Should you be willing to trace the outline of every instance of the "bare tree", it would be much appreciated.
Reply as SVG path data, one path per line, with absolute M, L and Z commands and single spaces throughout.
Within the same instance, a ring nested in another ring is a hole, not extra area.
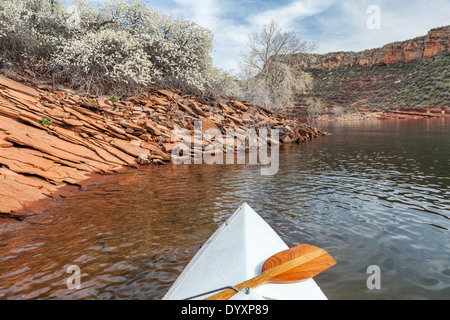
M 311 77 L 296 66 L 297 62 L 302 57 L 298 54 L 310 52 L 315 49 L 315 44 L 301 39 L 293 31 L 283 31 L 277 22 L 273 20 L 268 24 L 263 26 L 259 32 L 254 33 L 249 36 L 248 47 L 248 52 L 242 56 L 241 65 L 244 81 L 244 98 L 258 104 L 263 105 L 275 111 L 284 111 L 293 105 L 294 93 L 303 91 L 311 85 Z

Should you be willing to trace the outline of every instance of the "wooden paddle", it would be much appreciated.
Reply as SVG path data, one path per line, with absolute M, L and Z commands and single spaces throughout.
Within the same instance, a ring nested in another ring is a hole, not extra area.
M 336 262 L 333 257 L 324 250 L 314 246 L 306 244 L 303 244 L 275 254 L 267 259 L 263 265 L 261 274 L 260 275 L 234 286 L 237 290 L 241 290 L 247 287 L 252 288 L 267 282 L 276 283 L 288 283 L 300 281 L 309 278 L 311 278 L 334 265 Z M 204 300 L 227 300 L 237 292 L 232 289 L 226 289 Z

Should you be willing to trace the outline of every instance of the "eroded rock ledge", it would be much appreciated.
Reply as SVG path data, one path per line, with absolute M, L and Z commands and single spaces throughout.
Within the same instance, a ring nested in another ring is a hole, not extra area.
M 450 51 L 450 25 L 438 28 L 431 29 L 426 36 L 418 37 L 414 39 L 398 42 L 390 43 L 380 48 L 371 49 L 358 52 L 336 52 L 324 54 L 305 54 L 301 55 L 302 59 L 297 61 L 298 65 L 305 69 L 322 69 L 329 70 L 343 66 L 357 66 L 361 67 L 380 66 L 388 65 L 398 63 L 407 63 L 416 60 L 426 59 L 442 52 Z
M 109 97 L 82 97 L 72 93 L 61 91 L 50 91 L 45 87 L 32 88 L 0 75 L 0 212 L 2 216 L 16 217 L 34 213 L 23 209 L 30 204 L 39 200 L 52 198 L 60 188 L 70 185 L 77 185 L 94 173 L 113 173 L 127 166 L 137 167 L 144 164 L 161 164 L 170 163 L 171 157 L 170 151 L 176 142 L 171 140 L 173 129 L 184 128 L 192 132 L 194 128 L 194 121 L 201 121 L 204 129 L 216 128 L 224 132 L 228 129 L 269 128 L 276 128 L 280 130 L 280 143 L 298 143 L 322 135 L 320 131 L 297 121 L 287 119 L 262 108 L 232 99 L 225 101 L 213 100 L 206 102 L 194 97 L 186 96 L 167 90 L 156 90 L 150 94 L 137 96 L 118 101 Z

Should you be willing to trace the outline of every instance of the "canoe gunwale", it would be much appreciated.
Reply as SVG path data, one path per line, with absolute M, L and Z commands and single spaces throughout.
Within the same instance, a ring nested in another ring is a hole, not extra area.
M 177 287 L 179 283 L 183 282 L 183 281 L 197 263 L 204 255 L 207 251 L 207 250 L 215 241 L 225 231 L 227 227 L 243 209 L 245 204 L 237 210 L 210 236 L 206 242 L 202 244 L 200 248 L 191 260 L 186 266 L 183 271 L 173 284 L 166 294 L 163 299 L 171 295 L 171 294 Z

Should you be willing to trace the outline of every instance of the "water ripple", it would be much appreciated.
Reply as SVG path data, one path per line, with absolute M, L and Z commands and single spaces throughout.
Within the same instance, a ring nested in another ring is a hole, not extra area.
M 105 177 L 82 192 L 56 203 L 41 215 L 28 218 L 17 230 L 0 238 L 0 299 L 160 299 L 204 241 L 243 202 L 247 202 L 268 221 L 289 245 L 308 243 L 322 247 L 335 257 L 338 264 L 325 273 L 317 276 L 316 280 L 330 299 L 447 299 L 450 293 L 449 239 L 450 217 L 449 122 L 436 122 L 431 128 L 428 121 L 413 124 L 390 122 L 331 124 L 325 130 L 334 134 L 323 139 L 302 145 L 286 146 L 281 150 L 279 174 L 272 176 L 260 176 L 259 166 L 237 165 L 195 166 L 168 166 L 128 172 Z M 367 267 L 374 264 L 380 266 L 382 273 L 382 290 L 374 291 L 366 289 Z M 68 265 L 77 264 L 82 272 L 82 289 L 70 291 L 66 285 Z

